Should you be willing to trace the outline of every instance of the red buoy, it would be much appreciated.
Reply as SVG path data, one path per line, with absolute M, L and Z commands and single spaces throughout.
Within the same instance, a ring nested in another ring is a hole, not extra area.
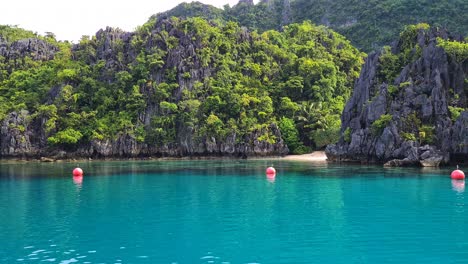
M 271 167 L 268 167 L 266 170 L 266 174 L 272 176 L 270 175 L 275 175 L 276 173 L 276 172 L 275 168 Z
M 465 179 L 465 175 L 463 171 L 456 169 L 458 170 L 454 170 L 451 174 L 451 178 L 455 180 L 463 180 Z
M 73 176 L 83 176 L 83 170 L 80 168 L 75 168 L 73 171 Z

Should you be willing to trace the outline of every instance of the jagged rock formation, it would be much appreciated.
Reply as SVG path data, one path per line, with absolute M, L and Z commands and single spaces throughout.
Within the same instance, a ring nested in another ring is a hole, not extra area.
M 77 150 L 49 149 L 44 143 L 46 139 L 42 128 L 35 127 L 30 122 L 31 117 L 27 111 L 20 111 L 19 113 L 13 112 L 3 122 L 0 129 L 0 157 L 6 158 L 10 157 L 23 158 L 41 158 L 46 160 L 72 158 L 81 157 L 106 158 L 157 157 L 214 156 L 247 157 L 263 156 L 282 155 L 288 154 L 288 149 L 281 137 L 281 132 L 275 124 L 271 125 L 269 129 L 279 140 L 275 143 L 257 140 L 264 131 L 258 130 L 238 140 L 235 133 L 231 134 L 225 141 L 218 141 L 213 137 L 208 137 L 202 142 L 195 142 L 190 131 L 180 134 L 178 141 L 160 146 L 139 142 L 132 135 L 122 134 L 115 139 L 93 140 L 87 144 L 81 145 Z
M 194 142 L 191 134 L 184 134 L 185 140 L 159 146 L 139 142 L 133 137 L 129 135 L 122 135 L 114 140 L 92 140 L 89 145 L 84 146 L 74 152 L 65 154 L 62 152 L 52 153 L 52 157 L 62 158 L 79 156 L 80 157 L 96 157 L 100 158 L 113 157 L 175 157 L 198 156 L 248 157 L 280 155 L 285 155 L 288 151 L 287 147 L 282 140 L 274 144 L 263 141 L 259 141 L 258 138 L 263 131 L 256 131 L 251 134 L 246 136 L 239 141 L 235 133 L 230 135 L 225 141 L 219 142 L 213 137 L 208 138 L 203 142 Z M 276 137 L 281 138 L 281 133 L 276 125 L 272 124 L 270 128 Z
M 10 43 L 6 41 L 0 36 L 0 61 L 9 66 L 5 69 L 10 72 L 11 70 L 21 68 L 23 63 L 26 58 L 28 58 L 34 61 L 45 61 L 52 60 L 58 51 L 57 47 L 39 39 L 34 39 L 32 38 L 15 41 Z
M 282 139 L 280 131 L 276 124 L 272 124 L 268 127 L 254 130 L 249 134 L 239 135 L 234 132 L 228 134 L 224 140 L 209 136 L 195 138 L 195 128 L 178 123 L 176 140 L 170 143 L 154 144 L 137 140 L 136 136 L 121 132 L 114 138 L 96 139 L 71 147 L 49 147 L 47 139 L 55 130 L 48 131 L 46 127 L 51 117 L 32 114 L 25 110 L 9 113 L 0 125 L 0 158 L 40 158 L 44 160 L 83 157 L 101 158 L 130 157 L 140 157 L 224 156 L 241 157 L 283 155 L 288 154 L 288 148 Z M 150 126 L 153 117 L 161 115 L 160 103 L 153 101 L 156 89 L 150 84 L 168 82 L 168 78 L 174 78 L 178 86 L 170 93 L 177 104 L 185 91 L 192 91 L 196 82 L 200 83 L 214 75 L 216 70 L 210 65 L 203 66 L 199 55 L 203 44 L 192 35 L 175 26 L 170 20 L 160 19 L 151 29 L 143 46 L 148 53 L 155 50 L 167 52 L 161 67 L 157 66 L 152 67 L 147 84 L 140 87 L 140 92 L 147 101 L 146 106 L 139 114 L 139 121 L 144 126 Z M 96 80 L 105 83 L 117 83 L 116 72 L 130 71 L 129 67 L 136 63 L 138 53 L 132 42 L 133 33 L 111 28 L 97 31 L 92 52 L 87 51 L 90 47 L 78 44 L 72 48 L 72 57 L 90 65 L 103 64 Z M 0 54 L 6 58 L 13 60 L 23 56 L 30 56 L 38 60 L 51 60 L 58 49 L 54 46 L 39 40 L 17 41 L 10 45 L 5 42 L 0 42 Z M 65 83 L 49 88 L 47 102 L 51 105 L 60 98 L 66 85 L 79 85 L 68 79 Z M 239 42 L 250 42 L 250 35 L 246 30 L 239 35 Z M 275 138 L 275 142 L 267 142 L 258 138 L 268 132 Z M 177 44 L 169 50 L 166 38 L 177 39 Z M 175 71 L 175 76 L 168 76 L 167 71 Z M 182 73 L 188 74 L 190 78 L 183 77 Z
M 31 154 L 33 149 L 30 139 L 32 131 L 31 132 L 29 119 L 29 113 L 24 110 L 18 113 L 14 112 L 10 113 L 7 117 L 2 123 L 0 129 L 0 152 L 2 156 L 26 156 Z
M 4 57 L 8 61 L 12 61 L 21 59 L 27 56 L 34 60 L 40 60 L 44 61 L 53 59 L 55 54 L 58 50 L 58 48 L 42 40 L 38 39 L 25 39 L 16 41 L 10 44 L 2 39 L 0 35 L 0 56 Z
M 465 110 L 457 120 L 453 126 L 452 131 L 452 140 L 450 148 L 453 152 L 455 154 L 464 154 L 468 153 L 468 114 Z
M 459 61 L 448 55 L 442 47 L 438 46 L 437 38 L 463 40 L 458 36 L 451 36 L 443 30 L 433 28 L 429 30 L 419 29 L 411 39 L 402 39 L 392 47 L 393 54 L 383 51 L 370 54 L 367 59 L 356 84 L 351 98 L 347 103 L 342 115 L 341 140 L 335 145 L 329 145 L 325 151 L 330 161 L 347 161 L 387 163 L 388 166 L 414 165 L 435 166 L 449 162 L 451 157 L 458 156 L 468 160 L 468 106 L 467 102 L 468 92 L 467 82 L 468 72 L 468 61 Z M 389 64 L 384 61 L 395 53 L 401 58 L 412 58 L 401 70 L 397 68 L 398 76 L 391 80 L 383 80 L 383 73 Z M 457 107 L 464 110 L 456 120 L 448 107 Z
M 39 152 L 39 148 L 46 143 L 41 144 L 40 139 L 40 135 L 42 131 L 38 133 L 30 114 L 27 110 L 20 110 L 9 113 L 0 124 L 0 156 L 23 157 L 34 156 Z M 48 61 L 53 59 L 59 50 L 57 47 L 43 40 L 30 38 L 7 43 L 0 35 L 0 61 L 6 66 L 5 70 L 9 72 L 27 67 L 23 62 L 26 60 L 39 61 Z

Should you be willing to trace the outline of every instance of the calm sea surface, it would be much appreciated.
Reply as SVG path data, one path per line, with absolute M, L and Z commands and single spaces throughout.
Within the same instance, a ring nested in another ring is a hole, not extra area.
M 452 182 L 449 177 L 450 169 L 427 169 L 411 168 L 385 169 L 375 166 L 313 164 L 302 162 L 271 160 L 214 160 L 206 161 L 83 162 L 79 164 L 86 173 L 82 179 L 75 179 L 70 175 L 76 163 L 57 163 L 53 164 L 0 162 L 0 263 L 188 263 L 453 263 L 468 263 L 468 208 L 464 182 Z M 265 168 L 273 164 L 278 171 L 275 179 L 265 177 Z

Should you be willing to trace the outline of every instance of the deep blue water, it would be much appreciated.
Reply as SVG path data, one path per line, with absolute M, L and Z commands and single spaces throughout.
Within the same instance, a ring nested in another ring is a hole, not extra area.
M 0 263 L 225 263 L 468 263 L 468 215 L 464 182 L 452 182 L 449 177 L 450 169 L 427 169 L 411 168 L 385 169 L 375 166 L 313 164 L 301 162 L 270 160 L 218 160 L 214 161 L 194 161 L 92 162 L 79 164 L 86 173 L 81 183 L 70 175 L 76 164 L 69 163 L 42 164 L 38 163 L 0 163 Z M 264 171 L 270 164 L 276 166 L 277 174 L 275 180 L 266 178 Z

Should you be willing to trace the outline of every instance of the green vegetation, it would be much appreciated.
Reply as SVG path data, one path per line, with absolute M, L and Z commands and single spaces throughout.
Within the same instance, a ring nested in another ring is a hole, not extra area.
M 404 140 L 411 141 L 415 141 L 417 140 L 415 135 L 411 133 L 403 132 L 402 131 L 401 136 Z
M 51 32 L 45 37 L 14 27 L 0 26 L 0 39 L 8 49 L 15 41 L 33 37 L 47 44 L 42 46 L 54 54 L 53 58 L 37 57 L 35 53 L 24 53 L 15 58 L 0 55 L 0 121 L 4 120 L 10 112 L 28 110 L 31 123 L 43 130 L 49 147 L 73 149 L 93 140 L 114 140 L 124 135 L 156 147 L 164 147 L 190 135 L 195 143 L 207 141 L 223 142 L 231 137 L 238 142 L 255 133 L 258 141 L 274 143 L 279 140 L 271 130 L 271 124 L 277 124 L 291 152 L 299 154 L 339 141 L 340 115 L 351 93 L 352 87 L 359 74 L 364 55 L 355 48 L 342 36 L 330 29 L 307 22 L 285 25 L 281 31 L 271 30 L 250 32 L 235 22 L 224 22 L 225 14 L 216 9 L 209 9 L 212 22 L 199 17 L 184 19 L 175 17 L 165 20 L 155 16 L 131 35 L 110 28 L 91 38 L 84 36 L 78 45 L 73 46 L 67 42 L 57 42 Z M 415 43 L 419 33 L 429 30 L 427 24 L 407 25 L 401 34 L 397 55 L 387 46 L 382 49 L 376 74 L 379 82 L 388 84 L 388 93 L 395 98 L 413 82 L 394 83 L 403 66 L 421 56 L 421 47 Z M 435 141 L 434 129 L 426 119 L 424 124 L 415 112 L 402 119 L 402 138 L 428 144 Z M 273 13 L 284 7 L 274 1 L 272 6 L 243 4 L 223 10 L 242 24 L 240 10 L 245 8 L 243 15 L 248 17 L 252 8 L 260 18 L 265 10 Z M 446 50 L 452 59 L 459 62 L 466 62 L 466 42 L 438 39 L 438 45 Z M 384 114 L 371 125 L 372 135 L 379 136 L 393 119 L 392 115 Z M 449 110 L 453 122 L 465 110 L 458 94 L 452 91 L 453 97 Z M 260 29 L 280 23 L 282 16 L 273 16 L 262 25 L 252 19 L 250 27 Z M 194 8 L 191 14 L 203 14 L 205 5 L 184 4 Z M 351 142 L 351 128 L 344 130 L 344 141 Z M 18 131 L 24 132 L 25 126 L 17 126 Z
M 343 135 L 344 140 L 346 143 L 350 143 L 351 141 L 351 128 L 349 127 L 347 127 L 344 132 Z
M 379 58 L 378 77 L 380 82 L 388 82 L 388 84 L 393 85 L 394 80 L 400 72 L 403 65 L 399 56 L 395 54 L 393 54 L 389 46 L 384 46 L 381 52 L 381 56 Z M 389 87 L 389 91 L 391 94 L 395 93 L 396 87 L 392 86 L 394 87 Z
M 372 133 L 374 136 L 378 136 L 382 134 L 382 133 L 386 126 L 387 127 L 392 120 L 392 115 L 388 114 L 383 114 L 376 120 L 372 123 L 371 128 Z
M 388 90 L 391 95 L 395 95 L 399 90 L 411 84 L 410 82 L 405 82 L 400 84 L 399 88 L 393 85 L 395 80 L 398 76 L 404 66 L 416 60 L 421 56 L 422 48 L 417 43 L 417 37 L 419 33 L 424 33 L 428 31 L 430 27 L 426 24 L 423 23 L 419 24 L 406 26 L 404 30 L 400 34 L 400 40 L 398 44 L 399 53 L 394 54 L 389 46 L 383 46 L 379 59 L 378 72 L 377 74 L 379 82 L 385 82 L 389 85 Z
M 417 112 L 413 112 L 402 119 L 402 125 L 400 135 L 404 140 L 417 141 L 421 144 L 434 144 L 435 140 L 435 127 L 432 125 L 423 123 L 417 116 Z
M 468 44 L 465 40 L 465 42 L 454 41 L 441 39 L 442 38 L 437 38 L 438 45 L 444 49 L 454 60 L 460 63 L 467 61 L 468 57 Z
M 278 142 L 269 127 L 273 123 L 279 124 L 284 139 L 292 152 L 299 153 L 337 141 L 340 124 L 340 115 L 363 62 L 363 55 L 342 36 L 324 27 L 319 27 L 307 22 L 285 26 L 283 31 L 249 32 L 232 22 L 218 24 L 199 18 L 182 19 L 172 18 L 161 24 L 154 19 L 143 25 L 127 40 L 117 37 L 121 32 L 117 30 L 106 30 L 91 38 L 85 36 L 73 50 L 70 44 L 50 41 L 59 50 L 52 60 L 35 60 L 28 53 L 14 63 L 7 58 L 0 57 L 0 121 L 9 113 L 24 109 L 30 112 L 33 123 L 40 124 L 46 133 L 48 145 L 52 147 L 73 148 L 92 140 L 115 139 L 120 136 L 127 135 L 150 145 L 161 146 L 177 142 L 178 137 L 190 132 L 195 142 L 202 142 L 206 137 L 221 142 L 234 133 L 238 141 L 254 132 L 259 133 L 257 140 L 271 143 Z M 170 62 L 169 55 L 173 59 L 183 53 L 181 60 Z M 192 53 L 184 53 L 189 45 L 194 48 Z M 104 44 L 110 52 L 103 56 Z M 28 33 L 15 32 L 15 36 Z
M 279 122 L 279 126 L 282 133 L 283 138 L 288 147 L 293 154 L 303 154 L 301 150 L 304 146 L 301 142 L 299 138 L 299 133 L 295 124 L 294 120 L 286 117 L 282 117 Z
M 441 1 L 419 0 L 396 1 L 392 0 L 369 0 L 365 1 L 357 0 L 336 0 L 332 1 L 316 0 L 289 0 L 290 6 L 284 4 L 285 0 L 265 0 L 255 5 L 250 5 L 243 3 L 238 4 L 232 7 L 225 6 L 224 10 L 215 8 L 198 3 L 182 4 L 170 11 L 162 14 L 162 16 L 174 15 L 180 17 L 186 17 L 201 16 L 205 18 L 228 21 L 234 21 L 253 30 L 261 32 L 273 29 L 277 30 L 290 23 L 300 23 L 309 20 L 314 23 L 328 26 L 347 37 L 356 46 L 365 51 L 370 51 L 382 46 L 390 44 L 408 24 L 426 23 L 436 26 L 446 27 L 452 32 L 456 32 L 466 35 L 468 31 L 468 16 L 464 15 L 468 12 L 468 4 L 463 0 L 447 0 Z
M 32 38 L 38 38 L 41 37 L 37 34 L 31 31 L 26 30 L 19 28 L 16 26 L 0 25 L 0 36 L 6 41 L 11 42 L 23 39 Z
M 424 125 L 419 128 L 419 134 L 420 144 L 433 144 L 435 141 L 435 127 L 430 125 Z
M 454 123 L 457 120 L 461 113 L 461 112 L 465 111 L 465 109 L 460 107 L 448 106 L 449 111 L 450 113 L 451 119 Z
M 375 0 L 361 1 L 357 0 L 346 1 L 342 0 L 334 1 L 312 0 L 297 0 L 292 2 L 293 21 L 300 21 L 305 19 L 309 19 L 317 23 L 326 22 L 334 29 L 348 38 L 357 46 L 367 51 L 390 43 L 397 38 L 399 33 L 408 25 L 424 22 L 436 26 L 440 26 L 447 27 L 450 31 L 464 34 L 468 34 L 468 17 L 464 14 L 468 11 L 468 7 L 466 1 L 460 0 L 451 0 L 439 1 L 421 0 L 417 1 L 413 0 L 404 1 L 384 0 L 379 1 Z
M 404 29 L 400 34 L 399 42 L 399 46 L 400 50 L 404 51 L 413 49 L 417 44 L 417 39 L 418 33 L 423 32 L 427 32 L 430 28 L 429 24 L 424 23 L 420 23 L 418 24 L 408 25 L 404 27 Z

